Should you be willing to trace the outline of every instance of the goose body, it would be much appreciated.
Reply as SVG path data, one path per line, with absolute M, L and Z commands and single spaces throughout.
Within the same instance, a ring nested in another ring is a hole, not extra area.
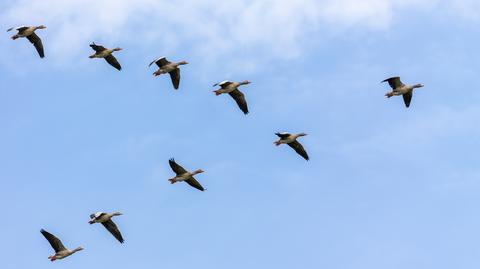
M 123 49 L 118 47 L 113 49 L 108 49 L 100 45 L 95 45 L 97 44 L 93 43 L 89 46 L 96 52 L 88 57 L 91 58 L 102 58 L 106 60 L 109 64 L 115 68 L 120 71 L 121 70 L 121 66 L 117 59 L 113 56 L 113 52 L 119 51 Z
M 52 255 L 48 257 L 52 262 L 58 259 L 63 259 L 79 251 L 83 250 L 83 248 L 81 247 L 77 247 L 76 249 L 70 250 L 64 247 L 63 243 L 56 237 L 50 233 L 42 229 L 41 232 L 42 234 L 47 240 L 55 251 L 55 254 Z
M 216 90 L 212 91 L 214 92 L 216 96 L 223 94 L 229 94 L 235 101 L 244 114 L 248 114 L 249 113 L 248 108 L 247 101 L 246 103 L 245 95 L 238 89 L 240 86 L 250 84 L 251 82 L 247 80 L 239 82 L 233 82 L 226 80 L 221 82 L 220 82 L 213 85 L 214 86 L 220 86 L 220 88 Z
M 284 132 L 285 133 L 275 133 L 279 138 L 280 139 L 276 141 L 273 143 L 277 146 L 278 146 L 282 144 L 286 144 L 290 146 L 292 148 L 301 156 L 306 160 L 308 161 L 309 157 L 303 146 L 297 141 L 297 138 L 302 136 L 306 136 L 308 134 L 302 133 L 296 134 L 292 134 Z
M 188 64 L 189 63 L 185 61 L 175 62 L 171 62 L 166 59 L 166 57 L 161 57 L 151 62 L 149 65 L 150 66 L 155 63 L 158 67 L 159 69 L 153 73 L 154 77 L 159 76 L 163 74 L 169 73 L 174 89 L 178 89 L 179 88 L 180 78 L 180 71 L 179 66 Z
M 112 221 L 112 217 L 121 215 L 123 214 L 119 212 L 109 213 L 102 212 L 98 212 L 90 215 L 90 219 L 89 224 L 101 223 L 120 243 L 121 243 L 125 242 L 116 224 Z
M 173 184 L 177 182 L 181 182 L 183 181 L 190 185 L 191 186 L 201 191 L 205 190 L 201 184 L 193 177 L 196 176 L 194 175 L 205 172 L 201 169 L 198 169 L 192 172 L 189 172 L 186 170 L 181 166 L 176 163 L 174 159 L 170 159 L 169 164 L 171 168 L 176 174 L 177 175 L 173 177 L 168 180 Z
M 18 34 L 16 34 L 11 37 L 14 41 L 15 40 L 22 37 L 26 38 L 33 44 L 41 58 L 44 58 L 44 50 L 42 42 L 38 35 L 34 32 L 39 29 L 43 29 L 47 28 L 43 25 L 39 25 L 41 26 L 22 26 L 9 28 L 7 31 L 16 30 Z
M 404 102 L 407 109 L 410 105 L 413 94 L 413 90 L 416 88 L 420 88 L 425 86 L 422 84 L 406 85 L 401 82 L 400 77 L 395 77 L 388 78 L 382 81 L 383 82 L 388 82 L 393 91 L 389 92 L 388 92 L 384 95 L 388 98 L 395 96 L 403 96 Z

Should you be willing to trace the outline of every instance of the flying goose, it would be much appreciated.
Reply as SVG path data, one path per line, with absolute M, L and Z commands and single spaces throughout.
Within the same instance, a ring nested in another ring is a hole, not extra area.
M 91 221 L 90 219 L 89 224 L 100 223 L 121 243 L 125 242 L 118 228 L 115 223 L 110 219 L 115 216 L 119 216 L 123 214 L 119 212 L 117 212 L 111 213 L 111 214 L 103 212 L 98 212 L 90 215 Z
M 201 191 L 205 190 L 202 186 L 193 176 L 197 174 L 205 172 L 201 169 L 198 169 L 191 173 L 187 171 L 181 166 L 177 164 L 173 158 L 169 160 L 169 164 L 172 170 L 176 173 L 175 177 L 169 179 L 172 185 L 173 184 L 177 182 L 185 181 L 186 183 L 195 188 Z
M 81 247 L 77 247 L 76 249 L 72 250 L 65 248 L 61 241 L 56 237 L 43 229 L 41 229 L 41 232 L 48 241 L 52 247 L 55 251 L 55 254 L 49 257 L 48 257 L 52 262 L 58 259 L 62 259 L 71 255 L 75 253 L 76 252 L 83 250 L 83 248 Z
M 89 58 L 103 58 L 112 66 L 120 71 L 121 70 L 121 66 L 117 60 L 112 54 L 113 52 L 122 50 L 123 49 L 118 47 L 113 49 L 108 49 L 100 45 L 95 45 L 97 44 L 93 43 L 89 45 L 94 51 L 95 49 L 95 53 L 89 56 Z
M 403 84 L 400 79 L 400 77 L 395 77 L 388 78 L 382 81 L 383 82 L 388 82 L 390 86 L 393 90 L 392 91 L 385 94 L 387 98 L 394 96 L 402 95 L 403 97 L 404 102 L 407 108 L 410 106 L 411 101 L 413 93 L 413 89 L 423 87 L 425 86 L 423 84 L 407 85 Z
M 164 57 L 161 57 L 151 62 L 149 65 L 150 66 L 155 63 L 159 68 L 159 69 L 152 74 L 155 76 L 157 76 L 168 73 L 170 74 L 171 79 L 174 89 L 178 89 L 179 88 L 180 78 L 180 71 L 179 66 L 188 64 L 188 62 L 184 61 L 176 62 L 173 63 L 169 61 Z
M 302 145 L 297 141 L 297 138 L 302 136 L 306 136 L 308 134 L 302 133 L 296 134 L 292 134 L 284 132 L 285 133 L 277 133 L 279 132 L 275 133 L 280 139 L 274 142 L 275 145 L 278 146 L 282 144 L 287 144 L 292 148 L 301 156 L 306 160 L 308 161 L 309 157 Z
M 21 37 L 25 37 L 33 44 L 41 58 L 44 58 L 44 52 L 43 45 L 41 40 L 35 32 L 38 29 L 43 29 L 47 28 L 43 25 L 39 25 L 41 26 L 27 26 L 13 27 L 8 29 L 7 32 L 13 30 L 13 29 L 17 30 L 17 34 L 13 35 L 11 38 L 14 40 Z
M 226 80 L 221 82 L 220 82 L 213 85 L 214 87 L 216 86 L 220 86 L 221 88 L 213 91 L 215 94 L 217 96 L 222 94 L 227 93 L 234 99 L 239 107 L 243 112 L 244 114 L 248 114 L 249 113 L 247 103 L 244 94 L 239 90 L 238 89 L 239 86 L 244 85 L 250 84 L 251 82 L 247 80 L 239 82 L 233 82 Z

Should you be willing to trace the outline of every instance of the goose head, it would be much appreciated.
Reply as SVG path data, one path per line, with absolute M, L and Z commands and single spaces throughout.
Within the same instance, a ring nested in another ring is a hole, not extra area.
M 238 84 L 242 85 L 246 85 L 252 83 L 250 81 L 246 80 L 243 81 Z
M 38 29 L 43 29 L 48 28 L 46 26 L 42 25 L 35 27 L 36 31 Z
M 190 64 L 186 61 L 182 61 L 178 62 L 178 65 L 185 65 Z
M 77 248 L 73 250 L 73 254 L 74 253 L 85 249 L 82 247 L 77 247 Z
M 422 84 L 416 84 L 412 86 L 414 87 L 412 88 L 420 88 L 425 86 Z
M 114 216 L 120 216 L 124 214 L 120 212 L 119 212 L 115 212 L 111 215 Z
M 194 175 L 205 172 L 201 169 L 197 169 L 199 170 L 195 170 L 192 174 Z
M 120 51 L 124 49 L 117 47 L 112 50 L 114 51 Z
M 300 133 L 299 132 L 298 137 L 306 136 L 308 134 L 304 133 Z

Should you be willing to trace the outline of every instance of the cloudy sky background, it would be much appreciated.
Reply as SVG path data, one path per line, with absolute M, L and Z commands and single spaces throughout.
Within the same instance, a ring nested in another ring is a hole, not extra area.
M 44 43 L 46 58 L 41 60 L 28 40 L 10 40 L 11 33 L 4 32 L 0 60 L 0 162 L 0 202 L 2 241 L 0 248 L 5 268 L 200 268 L 329 268 L 333 269 L 436 268 L 479 268 L 479 239 L 480 170 L 478 166 L 480 98 L 476 83 L 480 68 L 479 45 L 480 2 L 471 0 L 378 0 L 272 1 L 183 1 L 119 0 L 111 1 L 0 1 L 0 22 L 4 29 L 21 24 L 44 24 L 48 28 L 38 32 Z M 213 96 L 211 84 L 225 79 L 253 81 L 243 88 L 251 113 L 245 117 L 228 96 Z M 186 60 L 191 63 L 183 67 L 180 91 L 173 91 L 169 77 L 153 78 L 148 63 L 163 54 L 173 61 Z M 173 157 L 187 169 L 202 168 L 207 172 L 196 177 L 208 190 L 202 194 L 184 184 L 170 185 L 166 180 L 173 175 L 166 160 Z M 427 86 L 415 92 L 410 109 L 406 109 L 401 98 L 384 99 L 388 86 L 378 82 L 392 75 L 400 75 L 405 83 L 422 83 Z M 115 219 L 126 241 L 122 246 L 100 225 L 88 226 L 88 215 L 94 211 L 122 211 L 124 215 Z M 53 265 L 47 258 L 53 251 L 40 233 L 41 227 L 60 237 L 67 247 L 85 246 L 85 250 Z M 275 131 L 305 132 L 309 134 L 301 140 L 312 159 L 307 163 L 287 147 L 274 147 Z M 88 58 L 90 42 L 125 49 L 115 54 L 124 68 L 120 73 L 101 60 Z

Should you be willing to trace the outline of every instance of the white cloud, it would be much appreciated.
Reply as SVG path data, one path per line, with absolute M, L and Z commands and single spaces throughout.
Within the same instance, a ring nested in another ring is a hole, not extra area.
M 43 24 L 48 25 L 49 51 L 56 53 L 51 56 L 64 61 L 82 55 L 90 48 L 85 45 L 94 40 L 112 46 L 133 43 L 141 49 L 154 46 L 170 53 L 181 45 L 193 53 L 210 56 L 229 54 L 237 55 L 241 58 L 250 51 L 254 50 L 264 57 L 290 58 L 299 55 L 304 49 L 303 45 L 314 37 L 323 29 L 340 30 L 353 28 L 388 29 L 398 11 L 437 6 L 437 0 L 364 0 L 360 2 L 356 0 L 299 0 L 295 1 L 257 0 L 250 1 L 238 0 L 223 1 L 201 0 L 170 1 L 162 0 L 88 0 L 74 1 L 52 0 L 21 0 L 5 7 L 0 16 L 3 25 L 33 24 Z M 477 1 L 458 1 L 450 2 L 459 12 L 468 13 L 477 5 Z

